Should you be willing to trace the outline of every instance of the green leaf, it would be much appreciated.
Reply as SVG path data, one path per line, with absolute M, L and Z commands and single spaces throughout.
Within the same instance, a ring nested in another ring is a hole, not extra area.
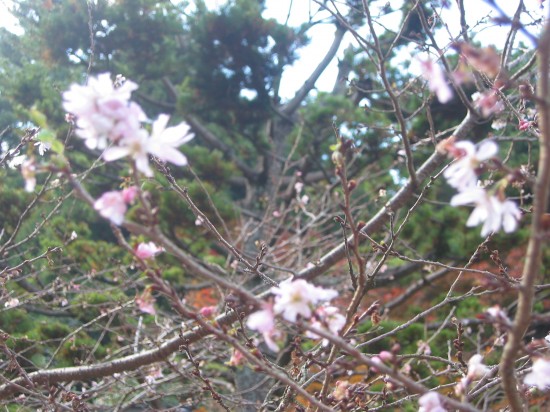
M 45 114 L 44 114 L 35 107 L 34 107 L 29 110 L 29 115 L 30 119 L 33 123 L 41 128 L 47 128 L 47 118 Z
M 37 140 L 44 143 L 48 143 L 51 147 L 51 150 L 57 154 L 63 154 L 64 150 L 64 144 L 58 140 L 55 134 L 51 131 L 47 129 L 42 129 L 37 137 Z

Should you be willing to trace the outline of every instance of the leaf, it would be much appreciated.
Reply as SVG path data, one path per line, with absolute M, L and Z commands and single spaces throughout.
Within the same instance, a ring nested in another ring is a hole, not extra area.
M 41 128 L 47 128 L 47 118 L 44 114 L 34 107 L 29 110 L 29 115 L 30 119 L 33 123 Z
M 63 154 L 64 150 L 64 145 L 61 141 L 57 139 L 56 135 L 50 130 L 46 129 L 42 129 L 36 138 L 39 141 L 45 143 L 49 143 L 52 151 L 58 154 Z

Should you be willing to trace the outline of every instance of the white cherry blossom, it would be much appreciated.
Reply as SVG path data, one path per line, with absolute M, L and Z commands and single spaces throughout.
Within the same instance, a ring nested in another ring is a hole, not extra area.
M 283 318 L 294 323 L 299 315 L 307 319 L 311 318 L 312 312 L 312 307 L 321 301 L 327 301 L 332 299 L 339 294 L 333 290 L 320 288 L 313 285 L 302 279 L 294 280 L 289 279 L 280 283 L 280 287 L 274 287 L 270 290 L 276 296 L 274 308 L 275 313 L 282 314 Z
M 469 228 L 483 223 L 481 232 L 481 236 L 486 236 L 492 233 L 498 232 L 502 227 L 506 233 L 514 232 L 522 215 L 516 203 L 506 199 L 502 201 L 496 196 L 488 194 L 484 189 L 476 187 L 471 187 L 459 193 L 452 198 L 450 204 L 454 206 L 473 204 L 475 207 L 466 223 Z
M 130 136 L 120 139 L 117 144 L 105 150 L 102 157 L 107 161 L 112 161 L 127 156 L 132 157 L 136 164 L 137 169 L 147 176 L 151 177 L 154 174 L 149 166 L 149 154 L 153 155 L 163 161 L 168 161 L 177 165 L 182 166 L 187 164 L 187 158 L 176 148 L 194 138 L 190 131 L 190 127 L 185 123 L 181 123 L 177 126 L 165 128 L 170 117 L 162 113 L 153 124 L 151 137 L 144 129 L 138 130 Z
M 531 386 L 535 386 L 541 390 L 547 390 L 550 386 L 550 361 L 542 358 L 539 358 L 533 361 L 532 371 L 524 376 L 524 384 Z
M 477 171 L 482 162 L 495 156 L 498 151 L 498 146 L 492 141 L 485 141 L 476 147 L 471 141 L 461 141 L 454 144 L 452 152 L 457 158 L 443 173 L 449 184 L 460 191 L 477 185 L 478 176 Z
M 448 410 L 443 407 L 441 402 L 441 398 L 437 392 L 429 391 L 422 395 L 419 399 L 419 408 L 418 412 L 445 412 Z

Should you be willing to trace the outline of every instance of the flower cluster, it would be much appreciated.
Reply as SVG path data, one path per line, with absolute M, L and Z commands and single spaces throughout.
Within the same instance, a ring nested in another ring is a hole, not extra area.
M 498 231 L 502 228 L 507 233 L 513 232 L 517 227 L 521 214 L 517 204 L 505 198 L 504 193 L 504 185 L 496 185 L 496 189 L 489 191 L 480 186 L 478 177 L 482 170 L 485 162 L 495 157 L 498 151 L 498 146 L 493 141 L 486 141 L 477 146 L 469 141 L 455 142 L 453 136 L 439 144 L 438 149 L 451 155 L 455 160 L 443 173 L 449 184 L 460 192 L 452 198 L 450 204 L 456 206 L 474 204 L 474 209 L 466 224 L 469 228 L 483 223 L 481 235 L 485 236 Z
M 275 316 L 280 315 L 284 319 L 295 323 L 299 316 L 303 319 L 310 320 L 313 327 L 320 330 L 327 330 L 336 334 L 345 325 L 345 319 L 334 306 L 314 308 L 321 302 L 330 300 L 338 296 L 338 291 L 317 287 L 302 279 L 296 280 L 289 279 L 280 283 L 280 286 L 271 288 L 274 297 L 274 304 L 266 303 L 262 309 L 250 315 L 247 324 L 248 328 L 261 332 L 268 347 L 275 352 L 279 350 L 276 340 L 282 338 L 282 333 L 275 328 Z M 317 334 L 309 332 L 308 336 L 312 338 L 318 338 Z
M 187 123 L 182 123 L 174 127 L 167 127 L 169 116 L 162 113 L 152 125 L 152 134 L 142 127 L 142 123 L 148 120 L 146 115 L 138 104 L 130 101 L 131 93 L 139 87 L 131 81 L 119 81 L 116 85 L 112 82 L 109 72 L 90 78 L 87 86 L 73 85 L 63 95 L 64 100 L 63 105 L 66 110 L 76 117 L 77 135 L 85 140 L 85 144 L 90 148 L 104 150 L 102 156 L 105 161 L 113 161 L 129 155 L 134 160 L 136 168 L 147 176 L 152 176 L 153 172 L 149 166 L 149 155 L 153 155 L 163 161 L 168 161 L 182 167 L 187 164 L 187 158 L 176 148 L 194 138 Z

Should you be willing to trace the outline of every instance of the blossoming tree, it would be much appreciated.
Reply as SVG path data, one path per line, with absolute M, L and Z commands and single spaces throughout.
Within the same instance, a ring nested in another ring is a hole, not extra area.
M 2 378 L 0 396 L 6 408 L 69 410 L 408 410 L 435 411 L 509 408 L 514 411 L 548 403 L 550 359 L 545 275 L 549 262 L 544 247 L 549 238 L 550 144 L 550 30 L 540 2 L 519 1 L 512 15 L 490 0 L 491 16 L 475 23 L 468 2 L 339 2 L 311 0 L 307 22 L 296 28 L 265 17 L 264 1 L 233 0 L 211 11 L 204 2 L 104 1 L 89 2 L 21 0 L 13 7 L 24 33 L 0 32 L 0 48 L 5 67 L 0 74 L 2 116 L 0 249 Z M 301 88 L 288 100 L 279 96 L 284 68 L 293 63 L 311 28 L 321 24 L 334 28 L 334 39 Z M 347 32 L 354 40 L 341 59 L 333 92 L 315 92 L 315 83 L 336 55 Z M 486 25 L 499 24 L 507 32 L 506 40 L 479 48 Z M 449 15 L 462 27 L 455 35 L 447 25 Z

